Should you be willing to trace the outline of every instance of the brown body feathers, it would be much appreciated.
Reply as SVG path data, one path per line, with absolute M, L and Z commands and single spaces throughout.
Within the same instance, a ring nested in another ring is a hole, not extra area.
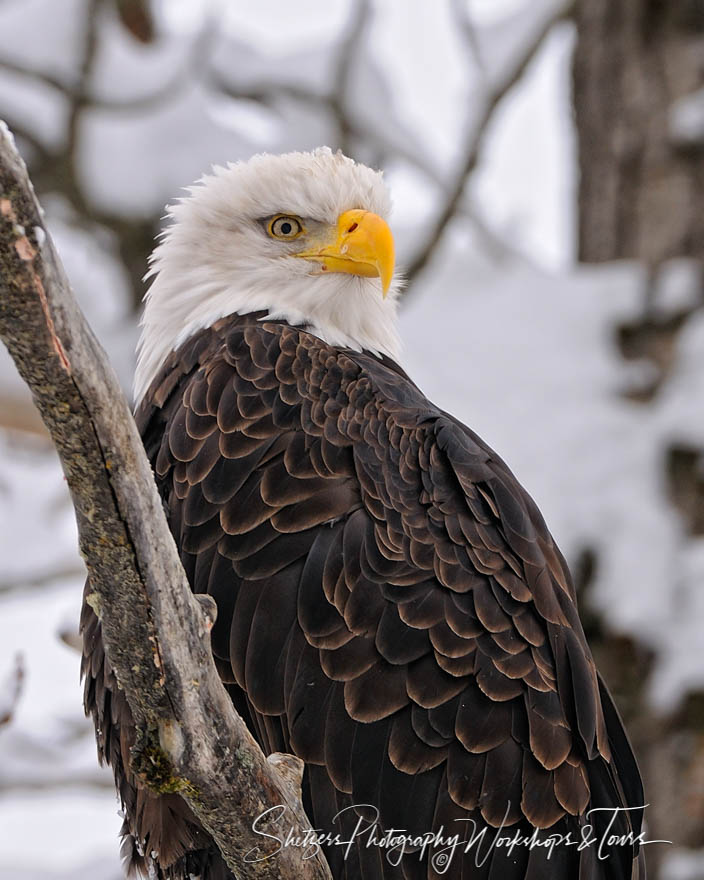
M 394 363 L 336 348 L 297 328 L 248 316 L 227 318 L 199 333 L 171 355 L 138 409 L 138 422 L 192 590 L 212 595 L 219 607 L 211 646 L 231 697 L 265 752 L 289 750 L 305 760 L 304 803 L 314 828 L 350 833 L 358 821 L 354 805 L 372 804 L 378 811 L 378 837 L 388 828 L 469 836 L 471 827 L 488 829 L 480 846 L 455 854 L 444 873 L 432 850 L 407 852 L 398 864 L 379 846 L 329 847 L 327 854 L 336 880 L 515 878 L 642 878 L 638 847 L 616 846 L 600 861 L 595 846 L 517 847 L 489 847 L 496 834 L 570 834 L 578 842 L 586 825 L 606 821 L 586 814 L 593 807 L 643 807 L 640 778 L 618 715 L 598 676 L 583 634 L 568 571 L 537 509 L 503 462 L 471 431 L 432 405 Z M 138 787 L 128 768 L 132 720 L 104 657 L 97 619 L 84 607 L 86 705 L 97 723 L 100 753 L 113 767 L 125 808 L 125 844 L 130 862 L 139 869 L 155 854 L 155 869 L 165 878 L 231 878 L 210 839 L 177 795 L 154 797 Z M 641 811 L 618 814 L 613 832 L 639 834 Z

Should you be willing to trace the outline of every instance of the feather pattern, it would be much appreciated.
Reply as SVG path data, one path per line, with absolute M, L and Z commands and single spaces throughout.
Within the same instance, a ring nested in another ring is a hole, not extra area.
M 610 702 L 605 719 L 600 686 L 579 620 L 568 573 L 537 510 L 506 466 L 473 432 L 432 405 L 393 362 L 366 354 L 334 348 L 302 329 L 252 315 L 222 318 L 170 355 L 139 407 L 138 420 L 174 534 L 195 591 L 210 592 L 219 606 L 212 647 L 236 702 L 265 751 L 285 748 L 307 761 L 303 796 L 313 825 L 331 829 L 338 809 L 374 803 L 382 826 L 429 832 L 440 821 L 470 820 L 488 827 L 576 829 L 598 793 L 611 792 L 611 806 L 622 806 L 622 791 L 641 792 L 627 742 Z M 101 730 L 100 751 L 114 768 L 127 813 L 126 840 L 149 841 L 166 877 L 187 877 L 187 858 L 217 863 L 211 842 L 181 801 L 154 797 L 138 789 L 125 758 L 133 731 L 129 711 L 108 671 L 99 640 L 99 626 L 87 605 L 84 611 L 86 702 Z M 532 854 L 507 855 L 497 848 L 481 866 L 458 857 L 444 877 L 579 877 L 588 857 L 570 851 L 551 864 Z M 374 880 L 439 876 L 427 857 L 407 855 L 399 868 L 362 847 L 346 861 L 330 851 L 335 878 Z M 589 877 L 617 877 L 592 861 Z M 618 741 L 617 759 L 611 754 L 609 741 Z M 134 806 L 140 796 L 150 808 Z

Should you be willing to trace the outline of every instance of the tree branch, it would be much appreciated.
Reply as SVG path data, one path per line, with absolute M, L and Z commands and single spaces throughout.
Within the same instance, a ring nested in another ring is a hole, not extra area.
M 0 687 L 0 728 L 11 721 L 17 704 L 21 695 L 25 677 L 24 664 L 24 660 L 22 654 L 17 654 L 14 659 L 14 663 L 13 670 L 2 683 Z
M 352 154 L 351 139 L 358 136 L 374 138 L 370 132 L 359 133 L 348 112 L 348 101 L 349 81 L 355 56 L 371 17 L 370 0 L 357 0 L 353 6 L 340 43 L 335 52 L 336 63 L 331 78 L 333 87 L 319 92 L 305 87 L 272 81 L 263 81 L 252 87 L 241 88 L 227 81 L 216 69 L 210 68 L 207 72 L 207 79 L 212 88 L 221 94 L 234 100 L 244 100 L 274 106 L 282 99 L 294 100 L 310 107 L 322 109 L 330 114 L 338 130 L 336 146 L 348 155 Z
M 554 25 L 570 15 L 574 5 L 574 0 L 555 0 L 553 7 L 535 27 L 530 38 L 516 55 L 503 74 L 485 95 L 478 119 L 472 126 L 461 162 L 453 184 L 449 188 L 442 208 L 425 241 L 406 270 L 408 286 L 403 301 L 408 299 L 412 283 L 425 267 L 434 253 L 448 226 L 460 209 L 467 182 L 478 163 L 488 126 L 498 105 L 520 79 Z
M 456 27 L 467 47 L 470 56 L 476 68 L 484 77 L 486 74 L 486 70 L 476 29 L 467 5 L 467 0 L 451 0 L 450 7 Z
M 88 599 L 100 618 L 106 651 L 134 715 L 139 735 L 132 757 L 132 770 L 156 791 L 178 791 L 213 837 L 230 867 L 239 877 L 286 880 L 331 878 L 323 857 L 302 861 L 297 850 L 284 848 L 273 858 L 251 861 L 272 852 L 252 830 L 251 823 L 267 808 L 281 804 L 288 810 L 286 825 L 310 828 L 290 777 L 265 758 L 236 712 L 216 672 L 208 642 L 213 621 L 192 594 L 181 565 L 137 430 L 114 374 L 74 300 L 52 242 L 44 229 L 41 210 L 8 129 L 0 126 L 0 335 L 29 387 L 61 458 L 77 516 L 80 546 L 92 586 Z
M 4 71 L 12 74 L 16 74 L 26 79 L 31 80 L 39 85 L 53 89 L 61 95 L 66 96 L 72 91 L 72 87 L 63 80 L 46 71 L 27 67 L 27 66 L 11 59 L 2 58 L 0 61 L 0 71 Z

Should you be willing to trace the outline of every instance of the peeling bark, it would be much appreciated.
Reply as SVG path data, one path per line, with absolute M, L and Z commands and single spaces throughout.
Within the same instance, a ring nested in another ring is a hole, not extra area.
M 213 837 L 229 865 L 238 876 L 282 880 L 322 880 L 331 876 L 322 856 L 302 862 L 299 851 L 289 848 L 266 860 L 252 863 L 244 858 L 253 851 L 270 854 L 277 844 L 252 832 L 252 822 L 268 808 L 281 804 L 289 808 L 293 826 L 310 827 L 300 802 L 300 785 L 287 762 L 266 759 L 236 712 L 216 672 L 208 641 L 213 612 L 194 599 L 170 534 L 144 450 L 129 408 L 107 359 L 74 300 L 54 246 L 43 225 L 42 212 L 8 130 L 0 126 L 0 334 L 31 392 L 60 456 L 76 512 L 80 545 L 92 586 L 90 602 L 100 618 L 106 650 L 140 731 L 133 767 L 156 791 L 178 791 Z

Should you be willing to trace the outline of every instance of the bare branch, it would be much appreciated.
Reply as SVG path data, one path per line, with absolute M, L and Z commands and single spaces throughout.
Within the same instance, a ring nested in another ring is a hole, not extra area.
M 78 130 L 81 114 L 84 107 L 98 48 L 98 16 L 101 0 L 88 0 L 85 13 L 84 24 L 85 30 L 81 57 L 79 67 L 79 81 L 76 89 L 68 95 L 71 99 L 67 127 L 67 144 L 66 151 L 72 161 L 77 151 Z
M 343 41 L 338 50 L 338 60 L 334 78 L 334 85 L 333 92 L 337 94 L 344 94 L 355 52 L 359 45 L 370 17 L 371 11 L 370 0 L 358 0 L 354 5 Z
M 6 577 L 0 578 L 0 595 L 19 592 L 27 594 L 31 591 L 41 591 L 63 580 L 73 579 L 80 582 L 81 578 L 85 578 L 85 569 L 80 566 L 80 559 L 76 565 L 67 565 L 46 571 L 36 572 L 24 576 Z
M 54 157 L 46 146 L 40 141 L 38 137 L 22 125 L 6 115 L 5 120 L 17 138 L 25 142 L 35 155 L 31 158 L 37 161 L 30 161 L 31 166 L 38 165 L 43 166 L 51 162 Z
M 364 33 L 371 14 L 370 0 L 358 0 L 354 4 L 342 41 L 335 54 L 336 63 L 332 78 L 332 88 L 324 92 L 317 92 L 311 89 L 274 82 L 262 82 L 253 87 L 241 88 L 228 82 L 215 70 L 208 70 L 209 85 L 222 94 L 234 100 L 246 100 L 272 106 L 282 99 L 291 99 L 315 108 L 321 109 L 331 114 L 339 132 L 337 145 L 344 153 L 351 154 L 350 141 L 352 137 L 362 136 L 367 137 L 369 133 L 360 133 L 352 121 L 347 107 L 349 80 L 355 55 Z
M 207 73 L 209 85 L 223 96 L 236 100 L 250 101 L 272 106 L 280 99 L 290 99 L 299 101 L 313 107 L 322 107 L 330 110 L 331 98 L 327 95 L 313 91 L 302 87 L 263 81 L 254 87 L 242 88 L 226 81 L 222 75 L 216 70 L 211 69 Z
M 498 105 L 519 80 L 543 43 L 547 35 L 556 23 L 570 16 L 575 0 L 561 0 L 535 29 L 532 36 L 501 77 L 485 96 L 479 117 L 473 125 L 454 183 L 448 190 L 446 200 L 430 232 L 406 271 L 409 286 L 403 298 L 410 296 L 410 288 L 417 277 L 427 265 L 450 223 L 459 211 L 468 179 L 477 165 L 489 124 Z
M 337 52 L 337 63 L 333 79 L 334 85 L 330 97 L 329 105 L 339 131 L 339 147 L 346 155 L 351 155 L 351 140 L 354 130 L 347 108 L 349 84 L 353 61 L 370 17 L 371 9 L 369 0 L 358 0 L 354 6 L 343 42 Z
M 270 853 L 250 825 L 268 807 L 282 805 L 288 812 L 287 824 L 310 828 L 300 803 L 292 796 L 290 783 L 265 758 L 234 708 L 217 674 L 209 645 L 210 620 L 191 593 L 175 547 L 137 430 L 114 374 L 74 300 L 52 242 L 44 229 L 40 208 L 8 130 L 0 128 L 0 335 L 29 386 L 61 458 L 77 516 L 80 546 L 88 570 L 91 589 L 88 599 L 100 618 L 108 657 L 129 703 L 140 735 L 133 753 L 132 770 L 156 791 L 178 791 L 213 837 L 230 867 L 242 877 L 296 880 L 331 878 L 323 857 L 302 861 L 293 848 L 282 848 L 274 858 L 251 862 L 252 858 Z
M 176 96 L 182 88 L 199 75 L 200 71 L 208 57 L 207 51 L 213 33 L 212 29 L 207 29 L 194 39 L 189 59 L 179 65 L 178 71 L 164 84 L 148 92 L 121 98 L 115 98 L 100 94 L 87 82 L 70 83 L 43 71 L 28 68 L 18 63 L 5 59 L 0 59 L 0 71 L 4 70 L 34 81 L 38 84 L 51 87 L 75 106 L 81 109 L 96 109 L 114 111 L 134 112 L 153 108 L 159 104 Z M 91 51 L 89 58 L 91 60 L 96 46 L 91 35 L 90 39 Z M 93 33 L 94 24 L 89 35 Z
M 34 406 L 29 398 L 9 390 L 0 390 L 0 428 L 4 431 L 20 431 L 36 435 L 40 437 L 45 437 L 46 433 L 43 425 Z M 5 587 L 7 580 L 0 574 L 0 593 Z
M 21 76 L 32 80 L 37 84 L 48 87 L 64 95 L 69 94 L 72 88 L 69 84 L 57 77 L 47 72 L 27 67 L 15 61 L 7 59 L 0 59 L 0 70 Z
M 451 5 L 453 16 L 471 57 L 475 65 L 479 71 L 485 74 L 485 67 L 475 26 L 467 6 L 467 0 L 452 0 Z
M 166 83 L 146 93 L 122 98 L 108 97 L 90 89 L 84 94 L 83 105 L 86 109 L 98 109 L 116 112 L 136 112 L 150 109 L 176 97 L 191 82 L 201 77 L 210 61 L 213 38 L 217 35 L 217 30 L 214 23 L 209 20 L 192 41 L 187 57 L 179 66 L 177 70 Z
M 461 215 L 468 220 L 481 240 L 486 255 L 498 263 L 509 260 L 522 265 L 534 265 L 528 255 L 524 253 L 491 227 L 477 207 L 472 205 L 463 206 Z
M 13 668 L 0 687 L 0 728 L 11 721 L 17 704 L 21 695 L 24 681 L 24 662 L 21 654 L 16 654 Z
M 5 781 L 0 775 L 0 794 L 4 796 L 15 793 L 23 797 L 29 792 L 55 792 L 64 794 L 74 788 L 84 791 L 92 789 L 103 792 L 114 789 L 114 782 L 108 774 L 101 780 L 86 772 L 78 773 L 72 768 L 67 768 L 64 774 L 51 779 L 26 778 L 22 777 L 8 781 Z M 36 743 L 30 741 L 24 745 L 30 749 L 36 749 Z

